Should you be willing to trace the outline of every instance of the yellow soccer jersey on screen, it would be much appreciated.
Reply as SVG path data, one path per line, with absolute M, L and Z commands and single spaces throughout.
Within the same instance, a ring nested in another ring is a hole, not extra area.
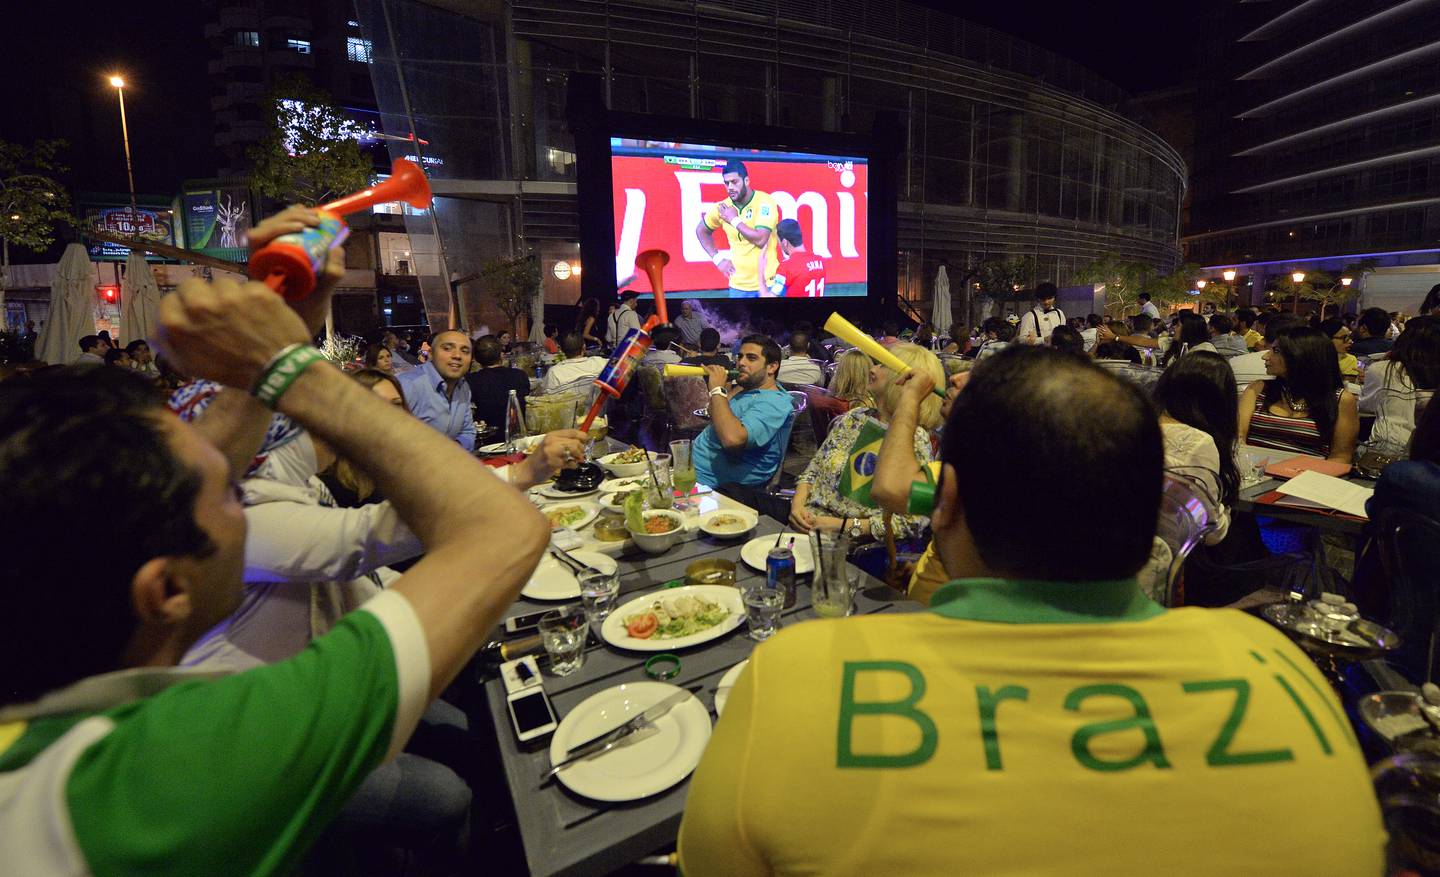
M 735 271 L 729 280 L 729 287 L 746 291 L 759 291 L 762 256 L 764 264 L 764 280 L 767 285 L 774 277 L 779 264 L 778 239 L 773 230 L 781 217 L 775 200 L 767 193 L 752 189 L 750 200 L 742 206 L 731 203 L 739 213 L 742 221 L 748 228 L 769 230 L 772 234 L 763 250 L 738 234 L 732 225 L 722 222 L 717 206 L 712 206 L 705 216 L 705 225 L 712 230 L 724 228 Z

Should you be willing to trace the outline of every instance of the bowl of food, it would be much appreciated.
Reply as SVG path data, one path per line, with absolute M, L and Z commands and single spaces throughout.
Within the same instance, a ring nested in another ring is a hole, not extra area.
M 736 538 L 751 532 L 758 524 L 758 516 L 750 512 L 737 509 L 720 509 L 702 515 L 699 521 L 700 530 L 708 535 L 722 539 Z
M 664 455 L 649 452 L 642 448 L 633 447 L 626 450 L 600 457 L 597 461 L 607 469 L 617 478 L 628 478 L 640 475 L 648 471 L 649 465 L 646 460 L 646 455 L 650 454 L 652 461 L 659 461 Z
M 635 544 L 644 552 L 652 554 L 659 554 L 668 550 L 678 542 L 684 531 L 684 520 L 681 514 L 672 510 L 647 510 L 642 512 L 642 526 L 638 527 L 627 521 L 627 527 Z

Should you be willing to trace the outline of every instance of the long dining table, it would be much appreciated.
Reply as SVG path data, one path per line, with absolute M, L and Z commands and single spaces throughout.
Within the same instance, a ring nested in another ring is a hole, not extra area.
M 673 850 L 690 779 L 644 799 L 619 803 L 594 802 L 571 792 L 559 781 L 540 781 L 550 764 L 547 745 L 527 748 L 518 742 L 509 722 L 504 683 L 497 677 L 486 682 L 485 692 L 497 737 L 507 785 L 513 801 L 529 871 L 533 877 L 606 874 L 658 851 Z M 687 565 L 703 558 L 721 558 L 735 562 L 737 588 L 752 585 L 765 574 L 745 565 L 740 550 L 749 538 L 779 535 L 783 524 L 761 515 L 757 528 L 744 538 L 721 540 L 697 532 L 659 556 L 646 555 L 631 547 L 618 557 L 621 594 L 615 606 L 684 578 Z M 570 710 L 590 696 L 620 684 L 647 681 L 644 665 L 649 653 L 624 650 L 602 642 L 592 632 L 583 666 L 570 676 L 552 676 L 541 656 L 543 684 L 561 722 Z M 714 694 L 722 676 L 751 653 L 755 646 L 744 625 L 710 642 L 676 652 L 683 662 L 679 674 L 667 682 L 692 691 L 715 720 Z M 923 607 L 861 571 L 854 615 L 918 611 Z M 782 614 L 782 627 L 802 623 L 844 623 L 844 619 L 819 619 L 810 607 L 808 576 L 800 576 L 796 604 Z M 509 611 L 507 619 L 562 604 L 521 598 Z

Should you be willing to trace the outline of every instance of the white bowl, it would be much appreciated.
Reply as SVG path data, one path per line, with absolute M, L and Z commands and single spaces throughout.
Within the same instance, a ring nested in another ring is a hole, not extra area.
M 599 457 L 597 462 L 609 471 L 617 478 L 628 478 L 647 473 L 650 467 L 646 462 L 642 461 L 634 463 L 617 463 L 613 461 L 623 451 Z M 652 451 L 648 452 L 653 462 L 657 463 L 663 460 L 668 460 L 668 454 L 659 454 Z
M 651 534 L 642 531 L 638 532 L 627 526 L 633 540 L 642 551 L 652 554 L 659 554 L 668 550 L 679 541 L 684 532 L 684 519 L 681 513 L 665 509 L 643 511 L 643 515 L 646 520 L 657 517 L 665 517 L 676 525 L 668 532 L 661 534 Z
M 702 515 L 699 520 L 699 527 L 701 531 L 711 536 L 723 539 L 736 538 L 749 533 L 758 525 L 758 516 L 750 512 L 738 509 L 726 509 L 722 508 Z M 740 522 L 724 528 L 712 525 L 713 519 L 723 516 L 730 516 L 738 518 Z

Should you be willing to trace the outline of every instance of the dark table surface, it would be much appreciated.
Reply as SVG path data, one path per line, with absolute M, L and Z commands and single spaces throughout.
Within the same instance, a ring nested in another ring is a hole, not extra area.
M 1284 479 L 1267 478 L 1257 484 L 1240 490 L 1238 498 L 1233 507 L 1234 512 L 1250 513 L 1308 526 L 1353 537 L 1362 537 L 1369 523 L 1338 514 L 1327 514 L 1317 511 L 1255 502 L 1257 498 L 1274 490 L 1284 483 Z M 1352 475 L 1344 479 L 1373 488 L 1373 481 Z
M 605 874 L 675 842 L 688 788 L 688 779 L 665 791 L 638 801 L 614 804 L 593 802 L 574 794 L 556 780 L 542 786 L 539 779 L 549 767 L 548 745 L 522 750 L 509 723 L 503 683 L 497 678 L 488 682 L 485 689 L 531 875 L 540 876 Z M 621 596 L 618 604 L 684 576 L 686 566 L 700 558 L 725 558 L 737 564 L 737 585 L 743 586 L 764 577 L 740 560 L 740 549 L 750 537 L 779 534 L 781 523 L 763 516 L 756 531 L 745 538 L 723 541 L 702 535 L 655 557 L 633 552 L 620 557 Z M 642 666 L 649 653 L 624 651 L 591 639 L 582 669 L 567 677 L 556 677 L 544 672 L 544 686 L 560 719 L 587 697 L 616 685 L 647 680 Z M 683 688 L 703 686 L 696 695 L 714 717 L 714 692 L 725 672 L 749 656 L 755 645 L 742 626 L 712 642 L 680 651 L 682 671 L 668 682 Z M 861 593 L 857 594 L 855 614 L 919 611 L 922 607 L 862 572 Z M 782 613 L 784 626 L 818 618 L 811 609 L 805 575 L 795 607 Z M 524 614 L 557 604 L 520 598 L 506 617 Z

